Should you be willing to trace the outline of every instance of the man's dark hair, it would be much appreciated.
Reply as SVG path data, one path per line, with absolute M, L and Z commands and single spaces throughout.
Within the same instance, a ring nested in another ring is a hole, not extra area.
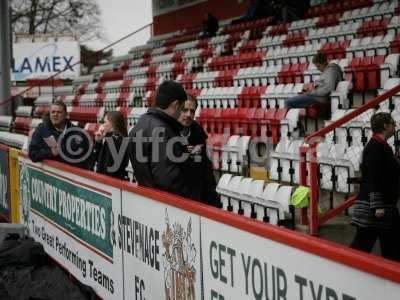
M 374 114 L 371 118 L 371 128 L 373 133 L 382 133 L 385 129 L 385 125 L 388 125 L 394 122 L 392 117 L 389 113 L 383 112 L 382 112 Z
M 67 108 L 65 103 L 61 101 L 56 101 L 50 104 L 50 106 L 51 106 L 55 105 L 63 108 L 64 112 L 67 112 Z
M 155 100 L 155 105 L 160 108 L 163 109 L 167 109 L 169 105 L 173 102 L 177 100 L 180 102 L 184 102 L 187 98 L 186 92 L 185 91 L 181 84 L 178 83 L 174 81 L 165 81 L 157 88 Z
M 319 63 L 317 64 L 325 65 L 327 62 L 327 58 L 325 54 L 326 53 L 320 52 L 319 52 L 313 57 L 312 61 L 314 64 Z

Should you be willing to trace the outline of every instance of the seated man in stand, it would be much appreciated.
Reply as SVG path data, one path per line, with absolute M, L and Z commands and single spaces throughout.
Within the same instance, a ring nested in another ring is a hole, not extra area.
M 337 85 L 343 78 L 343 74 L 340 66 L 334 63 L 328 63 L 327 58 L 325 54 L 320 52 L 313 57 L 313 62 L 317 68 L 321 73 L 320 78 L 316 80 L 314 88 L 312 90 L 306 91 L 299 95 L 286 99 L 285 103 L 285 107 L 289 109 L 292 108 L 305 108 L 317 103 L 325 105 L 329 105 L 329 96 L 331 92 L 335 90 Z

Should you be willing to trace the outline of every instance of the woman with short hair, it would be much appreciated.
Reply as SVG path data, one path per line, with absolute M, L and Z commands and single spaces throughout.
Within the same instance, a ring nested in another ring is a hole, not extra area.
M 397 236 L 399 228 L 400 220 L 397 204 L 399 193 L 400 165 L 391 148 L 386 141 L 395 134 L 395 122 L 389 113 L 382 112 L 372 116 L 371 121 L 372 137 L 364 149 L 362 156 L 361 172 L 362 172 L 360 191 L 354 207 L 353 217 L 351 223 L 356 226 L 356 235 L 351 245 L 352 248 L 367 252 L 371 252 L 377 239 L 379 239 L 380 243 L 382 256 L 390 259 L 399 260 L 399 244 Z

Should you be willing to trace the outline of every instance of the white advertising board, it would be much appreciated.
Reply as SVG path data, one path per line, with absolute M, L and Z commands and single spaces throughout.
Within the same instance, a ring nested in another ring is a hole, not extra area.
M 201 299 L 201 282 L 200 231 L 199 216 L 130 192 L 122 191 L 122 208 L 123 214 L 116 218 L 118 226 L 117 235 L 117 246 L 123 250 L 125 299 L 190 300 Z
M 113 216 L 121 213 L 120 190 L 70 173 L 44 165 L 35 164 L 20 157 L 20 177 L 21 223 L 25 225 L 29 235 L 44 246 L 46 252 L 81 282 L 92 287 L 97 294 L 104 299 L 123 299 L 123 289 L 122 254 L 120 250 L 113 247 Z
M 216 222 L 206 218 L 201 218 L 204 288 L 204 299 L 217 300 L 240 299 L 258 299 L 269 300 L 273 299 L 302 300 L 374 300 L 378 299 L 397 300 L 400 294 L 400 285 L 390 281 L 350 267 L 292 247 Z
M 48 77 L 62 71 L 57 77 L 57 79 L 72 79 L 80 75 L 80 64 L 75 64 L 80 61 L 80 49 L 78 41 L 60 41 L 62 42 L 20 43 L 14 43 L 13 48 L 12 73 L 12 81 L 23 81 L 27 79 L 41 77 Z

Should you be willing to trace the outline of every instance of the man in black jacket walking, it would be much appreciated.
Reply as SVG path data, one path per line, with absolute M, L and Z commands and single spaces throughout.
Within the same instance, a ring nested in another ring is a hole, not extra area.
M 62 102 L 58 101 L 51 104 L 50 107 L 49 115 L 43 118 L 43 122 L 37 127 L 32 136 L 28 151 L 30 159 L 34 162 L 38 162 L 47 159 L 51 159 L 60 161 L 80 167 L 84 168 L 88 168 L 88 159 L 90 156 L 92 148 L 90 137 L 86 134 L 84 130 L 73 125 L 67 118 L 67 110 L 65 104 Z
M 173 81 L 166 81 L 158 87 L 155 100 L 155 107 L 148 109 L 147 113 L 142 116 L 129 135 L 130 139 L 129 152 L 135 178 L 138 184 L 144 186 L 158 189 L 186 197 L 190 196 L 189 188 L 185 183 L 183 170 L 188 154 L 184 145 L 184 139 L 179 135 L 183 127 L 177 120 L 187 97 L 186 93 L 181 85 Z

